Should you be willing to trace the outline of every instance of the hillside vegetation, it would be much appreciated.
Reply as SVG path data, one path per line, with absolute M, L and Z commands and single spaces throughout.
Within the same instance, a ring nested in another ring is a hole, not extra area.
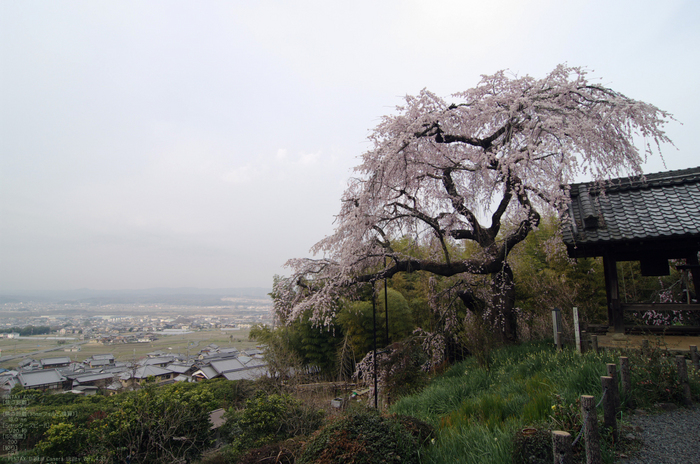
M 128 461 L 134 463 L 199 462 L 203 464 L 256 462 L 263 457 L 284 456 L 288 463 L 374 462 L 469 463 L 551 463 L 551 430 L 565 430 L 576 436 L 582 427 L 578 399 L 584 393 L 601 398 L 600 376 L 606 375 L 606 363 L 618 361 L 619 351 L 579 354 L 571 350 L 557 351 L 548 342 L 533 342 L 492 350 L 487 368 L 472 357 L 456 364 L 431 380 L 420 392 L 402 397 L 384 415 L 373 411 L 363 402 L 352 401 L 344 413 L 330 413 L 307 395 L 293 395 L 295 389 L 267 379 L 253 382 L 219 380 L 163 386 L 148 385 L 137 391 L 106 397 L 44 394 L 36 391 L 16 389 L 12 397 L 22 401 L 27 435 L 20 454 L 0 458 L 0 462 L 11 463 L 29 459 L 48 458 L 81 462 L 112 463 Z M 633 398 L 637 408 L 649 408 L 658 403 L 683 403 L 683 391 L 676 374 L 674 360 L 657 346 L 645 352 L 628 351 L 632 367 L 632 391 L 622 395 L 623 410 Z M 613 443 L 603 428 L 603 450 L 605 462 L 612 462 L 624 443 Z M 224 407 L 227 421 L 218 431 L 210 428 L 209 411 Z M 695 402 L 700 398 L 700 374 L 690 368 L 690 388 Z M 6 419 L 14 409 L 7 401 L 0 412 Z M 520 433 L 526 427 L 534 428 L 535 434 L 524 436 Z M 573 450 L 582 458 L 581 441 Z
M 623 411 L 634 398 L 636 408 L 649 408 L 659 403 L 683 404 L 683 391 L 676 374 L 675 360 L 657 347 L 645 353 L 634 350 L 590 352 L 581 355 L 572 350 L 555 351 L 550 343 L 538 342 L 493 350 L 489 369 L 480 366 L 473 358 L 454 365 L 419 394 L 403 398 L 391 408 L 391 412 L 414 416 L 435 426 L 439 432 L 435 444 L 427 450 L 424 462 L 437 463 L 462 462 L 469 463 L 552 462 L 550 430 L 564 430 L 577 437 L 582 427 L 579 399 L 581 395 L 593 395 L 598 403 L 602 394 L 600 377 L 606 375 L 606 363 L 617 363 L 620 355 L 629 356 L 632 367 L 632 391 L 621 395 Z M 604 459 L 612 463 L 621 444 L 614 444 L 604 430 Z M 700 400 L 700 376 L 697 370 L 692 370 L 690 383 L 694 401 Z M 538 431 L 527 439 L 519 432 L 526 427 L 533 427 Z M 574 450 L 582 458 L 582 440 Z

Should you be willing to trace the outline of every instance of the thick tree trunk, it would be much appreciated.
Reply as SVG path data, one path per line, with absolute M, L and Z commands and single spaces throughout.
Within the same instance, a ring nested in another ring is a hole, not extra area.
M 458 295 L 467 309 L 479 317 L 483 317 L 489 326 L 494 330 L 501 342 L 506 343 L 517 343 L 517 315 L 515 311 L 515 284 L 512 270 L 508 264 L 504 263 L 499 272 L 491 274 L 492 279 L 491 283 L 492 297 L 490 304 L 476 297 L 470 292 L 462 292 Z
M 500 330 L 502 341 L 506 343 L 513 343 L 517 342 L 517 316 L 515 312 L 515 287 L 514 278 L 512 270 L 508 264 L 504 263 L 502 268 L 499 272 L 492 274 L 493 310 L 493 324 L 495 329 Z

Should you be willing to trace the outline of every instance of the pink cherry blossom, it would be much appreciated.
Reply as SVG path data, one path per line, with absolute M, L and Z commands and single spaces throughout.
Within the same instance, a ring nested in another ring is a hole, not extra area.
M 640 174 L 643 161 L 670 141 L 662 129 L 672 116 L 652 105 L 632 99 L 589 79 L 586 69 L 559 65 L 543 79 L 512 76 L 504 70 L 482 78 L 476 87 L 453 95 L 448 101 L 425 89 L 415 96 L 407 96 L 395 113 L 384 117 L 369 137 L 373 147 L 362 156 L 362 160 L 342 197 L 335 232 L 312 246 L 317 259 L 291 259 L 287 263 L 293 275 L 276 280 L 276 310 L 288 320 L 310 309 L 317 324 L 330 324 L 341 297 L 352 297 L 352 290 L 359 284 L 371 282 L 402 272 L 420 271 L 458 279 L 468 275 L 491 276 L 493 299 L 487 302 L 492 311 L 491 320 L 498 323 L 507 339 L 513 335 L 512 273 L 507 266 L 507 254 L 538 225 L 542 211 L 564 211 L 568 201 L 567 185 L 584 174 L 598 181 L 627 174 Z M 429 253 L 418 257 L 395 248 L 394 240 L 408 236 Z M 465 256 L 465 242 L 476 242 L 478 251 Z M 465 288 L 460 296 L 469 308 L 469 293 Z M 643 141 L 642 151 L 634 144 Z

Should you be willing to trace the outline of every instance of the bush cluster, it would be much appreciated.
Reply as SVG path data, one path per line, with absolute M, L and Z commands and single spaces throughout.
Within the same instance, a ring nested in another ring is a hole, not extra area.
M 332 421 L 311 438 L 307 443 L 298 462 L 304 464 L 362 464 L 385 463 L 419 463 L 419 438 L 412 435 L 402 423 L 402 420 L 391 416 L 383 416 L 372 410 L 358 410 L 349 413 Z M 417 426 L 417 423 L 404 419 L 415 430 L 418 437 L 425 436 L 424 427 Z
M 224 427 L 224 434 L 228 435 L 233 448 L 241 452 L 273 443 L 280 442 L 293 437 L 311 434 L 322 425 L 324 416 L 323 411 L 312 408 L 287 394 L 267 394 L 263 391 L 258 391 L 253 398 L 248 399 L 245 404 L 245 409 L 239 410 L 230 409 L 226 414 L 226 423 Z

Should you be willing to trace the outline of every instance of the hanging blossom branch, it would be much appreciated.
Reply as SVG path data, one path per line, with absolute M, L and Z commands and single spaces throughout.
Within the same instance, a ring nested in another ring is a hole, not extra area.
M 504 264 L 511 249 L 537 227 L 542 210 L 564 211 L 568 201 L 567 184 L 578 175 L 587 174 L 598 180 L 628 174 L 640 174 L 643 161 L 670 141 L 663 130 L 666 123 L 674 119 L 669 113 L 591 81 L 585 69 L 560 65 L 542 79 L 508 76 L 504 70 L 482 78 L 476 87 L 453 95 L 450 103 L 425 89 L 415 96 L 408 96 L 395 113 L 384 117 L 369 138 L 373 147 L 365 153 L 343 196 L 335 232 L 314 245 L 311 251 L 322 259 L 292 259 L 286 263 L 293 275 L 277 281 L 275 310 L 287 320 L 310 310 L 315 323 L 330 324 L 340 298 L 352 295 L 353 287 L 404 272 L 423 271 L 441 276 L 478 275 L 499 275 L 500 285 L 512 278 Z M 419 243 L 434 243 L 427 256 L 408 256 L 392 250 L 391 239 L 409 236 Z M 481 251 L 467 258 L 454 252 L 465 242 L 475 242 Z M 503 307 L 493 309 L 505 314 L 513 309 L 507 297 L 501 299 Z M 634 144 L 636 137 L 643 137 L 648 142 L 640 152 Z M 516 226 L 503 235 L 502 222 L 514 222 Z M 490 218 L 491 225 L 482 225 L 480 217 Z

